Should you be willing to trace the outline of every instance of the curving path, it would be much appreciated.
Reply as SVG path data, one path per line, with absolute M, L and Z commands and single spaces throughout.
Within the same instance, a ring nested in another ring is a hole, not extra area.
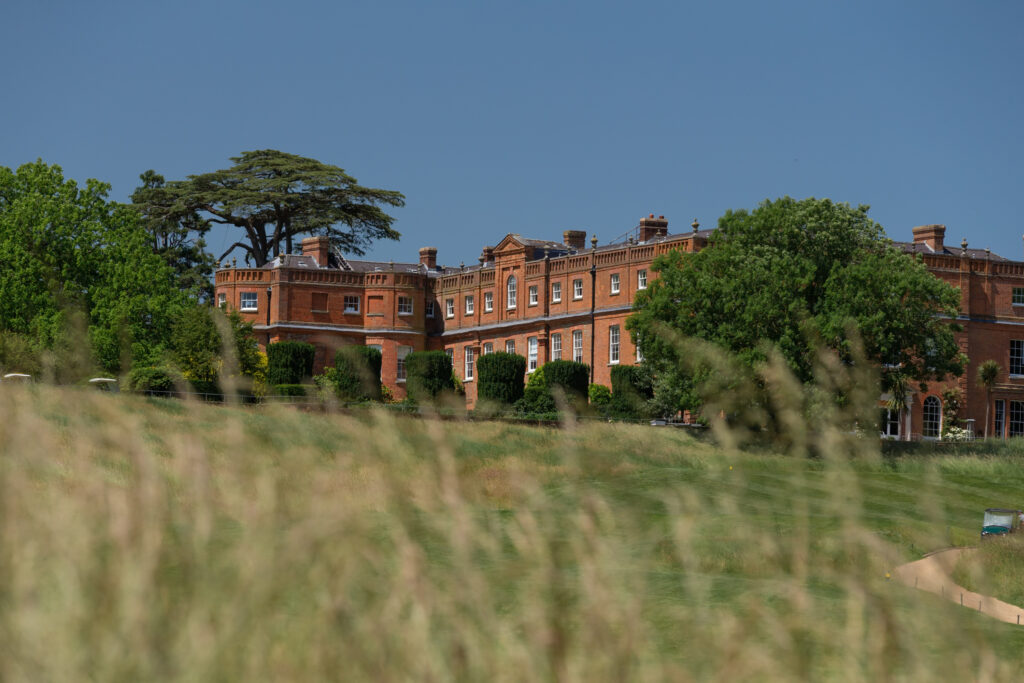
M 993 618 L 1009 623 L 1021 624 L 1024 620 L 1024 608 L 984 595 L 966 589 L 954 583 L 952 577 L 953 569 L 962 554 L 973 552 L 974 548 L 953 548 L 934 552 L 919 560 L 902 565 L 893 570 L 892 578 L 906 585 L 942 596 L 967 608 L 980 611 Z

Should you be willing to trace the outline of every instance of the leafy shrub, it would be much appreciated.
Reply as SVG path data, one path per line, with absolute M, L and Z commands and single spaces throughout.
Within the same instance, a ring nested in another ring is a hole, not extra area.
M 219 401 L 223 400 L 222 390 L 219 384 L 216 380 L 200 379 L 189 379 L 190 388 L 193 393 L 197 394 L 200 399 L 208 401 Z
M 382 361 L 381 351 L 372 347 L 352 345 L 344 347 L 338 350 L 335 357 L 335 371 L 332 376 L 336 393 L 341 398 L 353 400 L 368 400 L 379 401 L 383 399 L 380 380 Z
M 526 359 L 520 355 L 503 352 L 495 352 L 481 356 L 477 362 L 478 382 L 478 400 L 487 400 L 510 405 L 522 398 L 524 394 L 524 384 L 523 380 L 526 368 Z
M 409 397 L 416 401 L 431 401 L 442 391 L 455 389 L 451 378 L 453 370 L 451 360 L 444 351 L 411 352 L 405 357 L 406 381 L 406 386 Z
M 315 346 L 304 342 L 284 341 L 270 344 L 267 351 L 268 359 L 267 383 L 273 385 L 298 384 L 312 375 L 315 352 Z
M 586 401 L 590 376 L 590 368 L 587 364 L 571 361 L 559 360 L 545 363 L 542 369 L 543 377 L 549 391 L 553 391 L 558 386 L 565 394 L 567 399 L 571 401 Z
M 307 394 L 307 386 L 302 384 L 288 383 L 273 385 L 273 393 L 275 396 L 286 397 L 305 397 Z
M 518 416 L 533 419 L 549 419 L 554 420 L 559 418 L 557 405 L 553 397 L 546 387 L 534 385 L 525 387 L 523 396 L 513 405 L 513 412 Z
M 649 417 L 652 412 L 650 402 L 654 395 L 654 384 L 650 373 L 645 366 L 618 365 L 611 369 L 612 394 L 611 409 L 615 416 L 636 418 Z
M 175 371 L 163 366 L 136 366 L 131 369 L 128 376 L 128 390 L 149 394 L 157 394 L 176 395 L 176 385 L 183 379 Z
M 589 403 L 594 406 L 601 407 L 608 406 L 612 400 L 612 394 L 610 389 L 603 385 L 594 383 L 589 385 L 588 392 Z

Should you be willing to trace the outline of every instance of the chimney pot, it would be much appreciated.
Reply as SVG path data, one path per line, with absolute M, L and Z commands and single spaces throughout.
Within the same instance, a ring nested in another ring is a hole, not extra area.
M 570 247 L 570 248 L 578 251 L 585 249 L 586 235 L 586 231 L 578 230 L 567 230 L 563 232 L 563 243 Z
M 939 252 L 943 251 L 943 247 L 944 235 L 946 226 L 939 224 L 929 224 L 912 228 L 913 238 L 914 244 L 925 244 L 932 252 Z
M 322 268 L 327 268 L 330 248 L 330 239 L 325 236 L 316 236 L 303 239 L 301 244 L 302 250 L 302 255 L 314 258 L 318 266 Z
M 419 257 L 420 263 L 430 270 L 435 269 L 437 264 L 437 247 L 424 247 L 419 250 Z

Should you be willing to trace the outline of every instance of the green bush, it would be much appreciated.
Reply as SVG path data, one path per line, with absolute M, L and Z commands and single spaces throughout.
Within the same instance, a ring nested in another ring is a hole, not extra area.
M 495 352 L 481 356 L 477 362 L 478 400 L 487 400 L 510 405 L 522 398 L 524 394 L 524 378 L 526 367 L 526 359 L 520 355 L 503 352 Z
M 366 400 L 379 401 L 383 399 L 380 380 L 382 361 L 381 351 L 372 347 L 352 345 L 344 347 L 338 350 L 335 357 L 335 372 L 333 376 L 335 391 L 340 398 L 351 400 Z
M 524 388 L 523 397 L 514 404 L 513 411 L 517 416 L 531 419 L 550 420 L 557 420 L 559 417 L 557 405 L 553 397 L 546 387 L 535 385 Z
M 175 372 L 169 368 L 161 366 L 136 366 L 131 369 L 128 376 L 128 390 L 149 394 L 166 395 L 176 395 L 176 387 L 182 378 Z
M 549 391 L 553 391 L 557 387 L 563 391 L 570 402 L 576 401 L 585 402 L 587 398 L 590 375 L 590 368 L 587 364 L 571 361 L 559 360 L 545 363 L 542 369 L 545 382 Z
M 619 417 L 644 418 L 650 416 L 652 411 L 650 402 L 654 395 L 653 380 L 650 373 L 645 366 L 618 365 L 611 368 L 612 396 L 612 413 Z
M 315 349 L 314 345 L 303 342 L 284 341 L 270 344 L 267 349 L 268 362 L 267 383 L 271 385 L 299 384 L 304 380 L 312 377 Z
M 443 391 L 455 389 L 452 379 L 452 361 L 444 351 L 423 351 L 409 353 L 405 358 L 406 380 L 406 386 L 409 397 L 418 402 L 430 401 Z
M 199 399 L 216 402 L 223 400 L 222 390 L 219 384 L 216 380 L 200 379 L 191 379 L 189 382 L 191 392 L 198 395 Z
M 305 397 L 307 394 L 307 386 L 302 384 L 288 383 L 273 385 L 273 393 L 275 396 L 286 397 Z
M 588 394 L 590 404 L 594 406 L 601 407 L 609 405 L 612 400 L 612 394 L 610 389 L 603 385 L 594 383 L 589 385 Z

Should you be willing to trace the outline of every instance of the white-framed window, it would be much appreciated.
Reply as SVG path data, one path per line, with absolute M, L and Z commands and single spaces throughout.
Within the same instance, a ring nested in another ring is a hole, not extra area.
M 1012 305 L 1024 305 L 1024 287 L 1012 287 Z
M 940 436 L 941 420 L 941 402 L 936 396 L 929 396 L 924 400 L 923 409 L 923 415 L 922 436 L 926 438 L 936 438 Z
M 366 346 L 368 346 L 373 349 L 375 349 L 382 354 L 383 354 L 383 346 L 379 344 L 370 344 Z M 381 367 L 381 376 L 383 372 L 383 364 Z
M 452 365 L 453 369 L 454 367 L 454 349 L 452 348 L 448 348 L 444 350 L 446 351 L 445 352 L 448 357 L 449 361 Z
M 881 417 L 880 422 L 881 434 L 883 438 L 892 439 L 898 439 L 900 430 L 899 417 L 898 411 L 883 408 L 881 411 Z
M 433 318 L 435 315 L 435 302 L 432 300 L 427 300 L 425 303 L 425 316 L 428 318 Z
M 450 318 L 454 317 L 454 298 L 447 298 L 445 304 L 446 302 L 446 317 Z
M 223 308 L 226 306 L 226 293 L 219 293 L 217 296 L 217 303 L 218 307 Z
M 550 338 L 550 350 L 551 360 L 562 360 L 562 341 L 560 333 L 553 333 Z
M 582 330 L 574 330 L 572 333 L 572 344 L 573 362 L 583 362 L 583 335 Z
M 615 325 L 609 328 L 609 364 L 619 364 L 620 340 L 620 331 L 619 326 Z
M 610 290 L 611 294 L 620 294 L 620 276 L 617 272 L 610 275 Z
M 258 292 L 241 292 L 240 297 L 240 310 L 244 312 L 258 311 Z
M 1005 400 L 996 400 L 994 403 L 994 429 L 993 434 L 995 438 L 1005 438 Z
M 464 352 L 464 380 L 472 380 L 474 377 L 474 349 L 471 347 L 465 347 Z
M 1009 422 L 1008 437 L 1017 437 L 1024 436 L 1024 401 L 1009 401 Z
M 644 358 L 641 348 L 641 343 L 639 338 L 637 338 L 635 347 L 636 353 L 636 362 L 639 363 L 643 362 Z
M 578 300 L 583 298 L 583 279 L 573 279 L 573 299 Z
M 534 285 L 529 287 L 528 293 L 529 297 L 529 305 L 534 306 L 538 305 L 538 286 Z
M 482 355 L 486 355 L 492 353 L 493 353 L 493 343 L 489 342 L 483 343 Z
M 1010 345 L 1009 375 L 1024 375 L 1024 340 L 1011 340 Z
M 515 275 L 510 275 L 507 281 L 507 295 L 506 299 L 507 305 L 507 309 L 515 309 L 517 306 L 516 296 L 517 298 L 517 281 Z
M 645 269 L 637 271 L 637 287 L 640 291 L 647 288 L 647 272 Z
M 405 359 L 408 354 L 412 352 L 412 347 L 408 346 L 398 346 L 397 349 L 396 381 L 401 382 L 406 382 L 406 374 Z
M 360 297 L 357 295 L 344 295 L 344 313 L 359 313 L 360 309 Z
M 551 299 L 553 303 L 557 303 L 561 301 L 562 291 L 562 286 L 560 282 L 555 282 L 550 286 L 552 287 L 551 294 Z
M 468 315 L 472 315 L 474 312 L 474 295 L 465 295 L 465 313 Z
M 536 371 L 538 362 L 538 341 L 536 337 L 530 337 L 527 339 L 528 347 L 528 372 L 532 373 L 532 372 Z
M 505 351 L 508 353 L 515 354 L 515 341 L 510 339 L 506 341 L 505 346 Z
M 489 312 L 493 311 L 493 292 L 488 291 L 484 293 L 484 312 Z
M 403 296 L 398 296 L 398 315 L 413 315 L 413 302 L 412 298 Z

